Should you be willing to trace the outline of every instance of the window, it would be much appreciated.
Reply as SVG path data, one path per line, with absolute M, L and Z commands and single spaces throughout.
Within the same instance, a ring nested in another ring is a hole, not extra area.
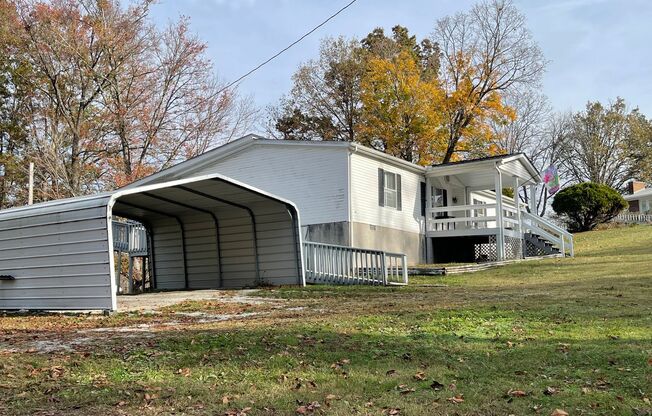
M 443 207 L 447 206 L 447 191 L 448 190 L 439 188 L 433 187 L 432 188 L 432 207 L 434 208 Z
M 397 187 L 396 174 L 388 172 L 385 172 L 384 189 L 385 206 L 395 208 L 397 208 Z
M 402 209 L 401 204 L 401 176 L 398 174 L 379 169 L 379 173 L 378 177 L 379 181 L 379 185 L 378 189 L 379 193 L 379 206 L 394 208 L 398 210 Z

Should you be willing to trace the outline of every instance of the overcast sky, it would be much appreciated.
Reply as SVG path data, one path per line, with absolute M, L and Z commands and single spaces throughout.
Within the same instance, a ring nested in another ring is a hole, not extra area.
M 549 62 L 542 87 L 556 110 L 579 110 L 589 100 L 610 101 L 621 95 L 631 107 L 638 106 L 648 117 L 652 117 L 652 0 L 516 0 L 516 5 L 527 17 L 528 25 Z M 233 80 L 286 46 L 347 3 L 350 0 L 162 0 L 152 8 L 155 23 L 162 25 L 182 15 L 190 17 L 192 30 L 208 44 L 208 52 L 220 77 L 228 81 Z M 436 20 L 446 15 L 470 8 L 474 1 L 464 0 L 358 0 L 355 4 L 303 41 L 243 81 L 238 89 L 243 93 L 252 95 L 260 107 L 275 103 L 291 87 L 291 76 L 300 63 L 317 55 L 320 38 L 328 36 L 363 37 L 377 26 L 384 27 L 387 31 L 396 24 L 405 26 L 420 39 L 430 34 Z

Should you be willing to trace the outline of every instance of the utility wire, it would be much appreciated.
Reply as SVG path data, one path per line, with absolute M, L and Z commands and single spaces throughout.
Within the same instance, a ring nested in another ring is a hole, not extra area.
M 277 53 L 249 71 L 224 87 L 215 94 L 219 94 L 224 91 L 237 84 L 245 78 L 252 74 L 262 67 L 270 62 L 297 44 L 327 23 L 352 5 L 358 0 L 351 0 L 350 2 L 309 31 L 286 47 Z

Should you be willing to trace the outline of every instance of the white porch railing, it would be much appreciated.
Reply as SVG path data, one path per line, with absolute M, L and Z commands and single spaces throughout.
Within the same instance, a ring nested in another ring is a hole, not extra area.
M 406 255 L 381 251 L 356 248 L 344 246 L 311 242 L 303 242 L 306 283 L 323 284 L 396 285 L 406 285 L 408 281 Z
M 553 223 L 553 222 L 537 215 L 534 215 L 523 210 L 521 214 L 523 221 L 523 233 L 530 232 L 541 236 L 548 240 L 553 244 L 558 246 L 560 253 L 565 255 L 567 254 L 572 257 L 574 256 L 574 244 L 573 235 L 566 230 Z
M 447 231 L 461 229 L 476 229 L 497 228 L 496 204 L 476 204 L 474 205 L 457 205 L 442 207 L 432 208 L 428 210 L 427 231 Z M 509 206 L 503 205 L 502 210 L 502 218 L 504 228 L 511 229 L 516 227 L 519 223 L 516 208 Z M 489 210 L 493 210 L 494 214 L 488 215 Z
M 652 223 L 652 214 L 630 213 L 621 213 L 616 216 L 611 222 L 632 223 Z
M 487 229 L 498 230 L 498 218 L 496 214 L 496 204 L 477 204 L 475 205 L 460 205 L 432 208 L 428 210 L 427 231 L 436 233 L 441 231 L 443 236 L 447 232 L 454 231 Z M 559 248 L 562 253 L 574 256 L 573 235 L 547 219 L 528 213 L 525 209 L 521 209 L 520 214 L 514 206 L 502 205 L 502 218 L 503 229 L 516 232 L 520 235 L 530 232 L 537 234 L 548 240 Z M 487 215 L 491 209 L 493 215 Z

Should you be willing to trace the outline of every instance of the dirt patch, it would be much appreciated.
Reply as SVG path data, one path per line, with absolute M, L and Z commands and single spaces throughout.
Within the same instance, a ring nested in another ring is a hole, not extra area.
M 283 303 L 283 300 L 258 297 L 254 295 L 259 291 L 255 289 L 246 289 L 244 290 L 207 290 L 181 291 L 150 293 L 135 295 L 126 295 L 118 297 L 118 311 L 122 312 L 147 311 L 155 311 L 165 307 L 169 307 L 183 302 L 196 301 L 208 301 L 229 302 L 250 304 L 254 305 Z

